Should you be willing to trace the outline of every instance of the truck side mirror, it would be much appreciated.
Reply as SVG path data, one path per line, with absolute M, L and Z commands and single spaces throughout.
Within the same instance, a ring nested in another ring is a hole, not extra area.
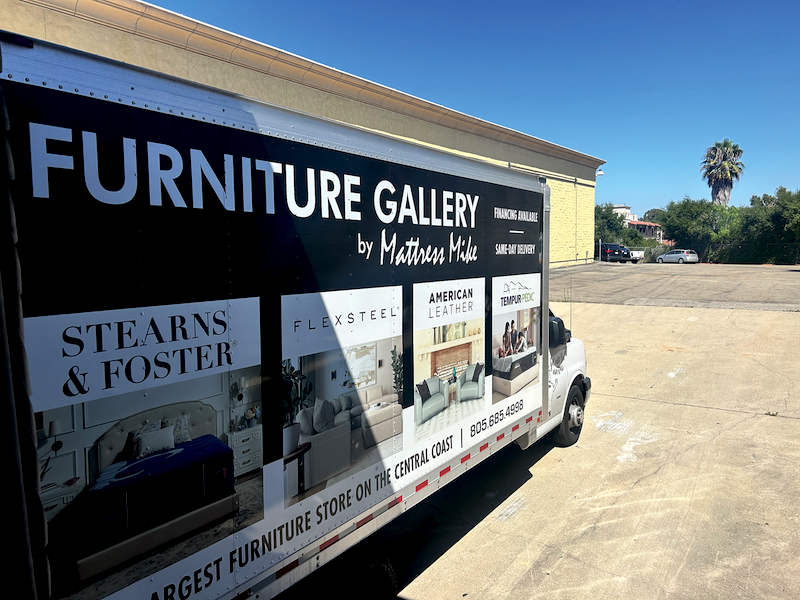
M 571 338 L 571 332 L 565 327 L 561 318 L 553 316 L 551 316 L 549 320 L 549 348 L 556 348 L 569 342 Z

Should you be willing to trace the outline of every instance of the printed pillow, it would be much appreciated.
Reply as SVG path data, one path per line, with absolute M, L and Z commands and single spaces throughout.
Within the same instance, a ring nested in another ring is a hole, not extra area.
M 313 410 L 313 418 L 314 430 L 319 433 L 332 428 L 334 426 L 335 412 L 332 404 L 326 400 L 317 398 Z
M 138 435 L 139 452 L 136 458 L 143 458 L 155 453 L 174 448 L 174 429 L 172 426 L 163 428 Z
M 301 434 L 309 436 L 314 435 L 313 416 L 313 409 L 308 408 L 306 409 L 302 409 L 298 414 L 296 420 L 300 425 Z
M 474 373 L 473 371 L 472 381 L 478 383 L 480 375 L 483 369 L 483 364 L 478 362 L 475 366 Z
M 162 428 L 173 427 L 174 437 L 174 445 L 178 445 L 192 440 L 189 433 L 189 415 L 185 414 L 178 417 L 162 420 Z
M 421 383 L 416 385 L 417 388 L 420 394 L 421 398 L 423 402 L 427 401 L 431 396 L 426 380 Z
M 140 452 L 139 439 L 141 435 L 160 430 L 162 426 L 161 420 L 153 423 L 146 423 L 130 431 L 128 438 L 131 446 L 130 450 L 130 454 L 126 456 L 126 460 L 137 458 Z

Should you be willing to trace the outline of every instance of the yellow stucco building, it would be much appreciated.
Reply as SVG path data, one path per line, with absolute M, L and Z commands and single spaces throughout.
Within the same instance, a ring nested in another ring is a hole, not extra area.
M 54 43 L 186 80 L 409 141 L 544 177 L 551 190 L 551 233 L 550 260 L 552 268 L 593 260 L 595 173 L 603 160 L 473 117 L 386 87 L 135 0 L 0 0 L 3 30 L 42 41 Z

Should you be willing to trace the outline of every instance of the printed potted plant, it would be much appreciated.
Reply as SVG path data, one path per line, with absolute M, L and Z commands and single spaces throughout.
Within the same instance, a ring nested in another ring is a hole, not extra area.
M 298 369 L 293 368 L 290 358 L 282 362 L 282 376 L 284 384 L 283 402 L 284 416 L 283 445 L 284 456 L 294 451 L 297 447 L 300 431 L 300 425 L 295 422 L 298 413 L 303 407 L 305 402 L 312 392 L 313 386 L 306 376 Z
M 393 373 L 393 386 L 394 390 L 398 395 L 398 400 L 402 406 L 403 396 L 403 370 L 402 353 L 398 353 L 395 345 L 391 351 L 391 365 Z

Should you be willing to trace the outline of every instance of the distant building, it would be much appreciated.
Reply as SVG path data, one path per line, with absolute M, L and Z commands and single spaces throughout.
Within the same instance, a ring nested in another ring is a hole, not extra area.
M 631 221 L 638 221 L 638 216 L 630 212 L 631 207 L 626 205 L 617 204 L 613 206 L 613 212 L 620 215 L 623 219 L 626 226 Z
M 632 220 L 625 223 L 627 227 L 636 230 L 643 235 L 646 239 L 656 239 L 659 243 L 663 243 L 663 233 L 660 224 L 644 221 Z
M 637 215 L 630 212 L 631 206 L 620 204 L 613 205 L 613 212 L 621 216 L 624 222 L 624 226 L 636 230 L 640 233 L 647 239 L 655 239 L 660 243 L 664 243 L 662 230 L 660 224 L 644 221 L 640 221 Z

